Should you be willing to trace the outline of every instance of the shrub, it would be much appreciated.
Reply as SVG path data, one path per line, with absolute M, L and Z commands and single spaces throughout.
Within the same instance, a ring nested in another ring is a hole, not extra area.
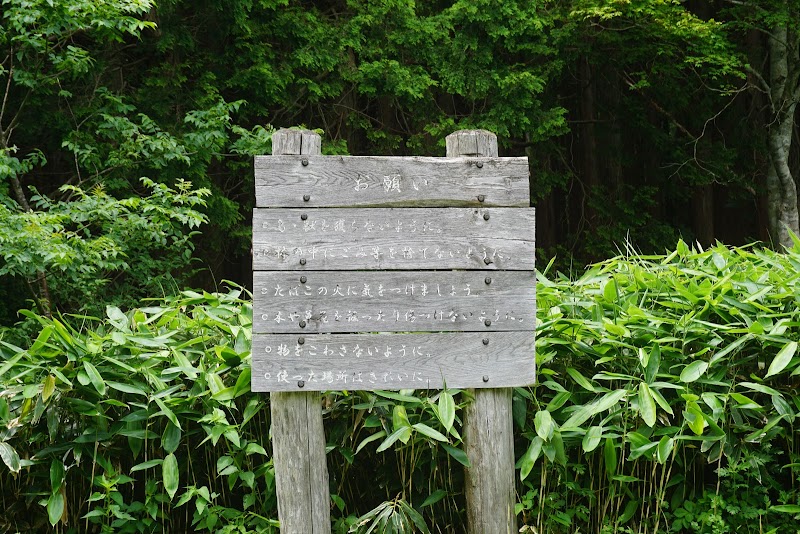
M 519 473 L 517 514 L 525 532 L 795 532 L 800 505 L 800 437 L 793 427 L 799 410 L 800 245 L 782 254 L 753 247 L 694 250 L 681 243 L 667 256 L 620 256 L 592 267 L 576 281 L 543 272 L 538 280 L 537 385 L 514 390 L 513 405 Z M 203 531 L 220 532 L 276 532 L 277 516 L 269 434 L 268 395 L 250 393 L 251 305 L 238 288 L 225 293 L 185 292 L 125 312 L 108 306 L 105 317 L 67 316 L 50 319 L 24 312 L 41 327 L 26 349 L 0 339 L 0 423 L 0 456 L 7 468 L 0 476 L 5 507 L 0 528 L 11 531 L 46 530 L 106 532 Z M 404 391 L 396 392 L 327 392 L 323 397 L 335 533 L 377 531 L 391 523 L 405 531 L 464 532 L 463 466 L 468 463 L 460 447 L 461 409 L 470 399 L 462 391 Z

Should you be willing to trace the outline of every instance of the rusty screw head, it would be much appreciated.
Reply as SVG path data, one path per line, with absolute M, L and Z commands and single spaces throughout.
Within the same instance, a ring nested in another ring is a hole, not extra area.
M 301 161 L 302 165 L 304 166 L 308 166 L 309 162 L 310 161 L 306 158 L 303 158 Z
M 479 202 L 484 202 L 485 200 L 485 195 L 481 195 L 483 194 L 479 195 L 478 196 L 477 198 Z
M 309 194 L 305 194 L 304 196 L 303 194 L 303 199 L 306 203 L 307 202 L 310 200 L 310 196 Z
M 483 345 L 488 345 L 489 343 L 489 338 L 483 338 L 482 343 L 483 341 Z
M 487 327 L 491 326 L 492 322 L 490 319 L 486 319 L 484 323 L 486 327 Z
M 490 219 L 490 216 L 488 212 L 483 214 L 483 219 L 487 221 Z
M 479 161 L 476 164 L 477 168 L 483 168 L 483 162 Z
M 308 215 L 304 213 L 302 215 L 301 213 L 300 219 L 304 221 L 308 219 Z
M 298 344 L 300 345 L 302 345 L 306 342 L 305 341 L 304 337 L 299 337 L 298 340 Z
M 299 323 L 299 327 L 301 328 L 305 328 L 306 326 L 306 321 L 300 321 Z
M 297 384 L 299 388 L 303 388 L 305 384 L 306 383 L 302 380 L 299 380 Z M 483 377 L 487 379 L 486 381 L 488 380 L 488 377 Z
M 305 258 L 301 258 L 299 261 L 300 265 L 306 265 L 306 260 Z
M 482 378 L 483 382 L 486 383 L 490 380 L 489 379 L 488 375 L 484 375 Z
M 490 285 L 492 281 L 491 277 L 486 277 L 485 280 L 485 284 Z
M 307 277 L 305 276 L 301 276 L 300 278 L 300 282 L 304 284 L 307 282 Z

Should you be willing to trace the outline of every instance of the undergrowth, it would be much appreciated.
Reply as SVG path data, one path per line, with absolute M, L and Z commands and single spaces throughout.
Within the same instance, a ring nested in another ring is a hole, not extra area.
M 795 533 L 800 506 L 800 439 L 794 427 L 800 407 L 800 359 L 797 355 L 800 320 L 800 246 L 783 254 L 754 247 L 693 250 L 682 242 L 667 256 L 624 255 L 591 267 L 576 281 L 544 270 L 538 277 L 537 385 L 514 389 L 513 414 L 517 455 L 517 514 L 522 531 L 544 533 L 600 532 Z M 50 319 L 25 311 L 40 326 L 29 342 L 19 342 L 10 328 L 0 338 L 0 456 L 6 466 L 0 474 L 0 530 L 10 532 L 278 532 L 275 487 L 269 440 L 268 395 L 250 393 L 251 303 L 240 288 L 221 293 L 185 292 L 126 311 L 109 306 L 104 317 L 62 316 Z M 395 392 L 326 392 L 323 398 L 335 532 L 464 532 L 464 457 L 460 439 L 462 407 L 470 400 L 465 391 L 407 391 Z

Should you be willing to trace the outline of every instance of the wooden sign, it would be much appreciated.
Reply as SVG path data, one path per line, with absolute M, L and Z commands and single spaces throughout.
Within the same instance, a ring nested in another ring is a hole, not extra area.
M 428 206 L 509 206 L 526 207 L 530 206 L 527 158 L 452 158 L 365 156 L 256 156 L 255 161 L 256 195 L 257 206 L 299 207 Z
M 285 271 L 254 272 L 254 290 L 263 306 L 253 315 L 254 333 L 373 332 L 440 331 L 502 331 L 533 330 L 535 325 L 535 285 L 533 273 L 528 271 L 483 273 L 471 271 L 326 272 L 318 271 L 300 273 Z
M 304 269 L 341 270 L 431 269 L 534 270 L 534 249 L 535 217 L 533 209 L 497 208 L 438 208 L 282 209 L 254 209 L 253 220 L 254 231 L 253 262 L 256 270 Z
M 253 355 L 260 363 L 259 372 L 253 374 L 253 386 L 256 391 L 297 391 L 303 388 L 313 390 L 394 389 L 441 389 L 455 380 L 460 388 L 475 387 L 509 387 L 520 383 L 519 354 L 534 354 L 534 336 L 529 332 L 517 332 L 406 334 L 255 335 L 253 339 Z
M 526 158 L 451 158 L 300 156 L 257 157 L 257 206 L 253 214 L 254 312 L 253 391 L 297 391 L 343 389 L 376 389 L 502 387 L 530 384 L 534 381 L 535 277 L 535 213 L 529 206 L 528 168 Z

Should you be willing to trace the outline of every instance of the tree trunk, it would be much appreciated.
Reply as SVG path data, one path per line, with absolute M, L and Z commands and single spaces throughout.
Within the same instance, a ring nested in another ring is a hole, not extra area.
M 767 176 L 767 185 L 769 218 L 772 226 L 771 231 L 777 245 L 787 247 L 794 246 L 790 234 L 800 235 L 800 215 L 798 211 L 797 187 L 789 163 L 795 114 L 797 103 L 800 98 L 800 57 L 798 57 L 798 46 L 800 42 L 796 33 L 789 30 L 786 23 L 773 28 L 768 38 L 770 95 L 772 118 L 768 128 L 768 142 L 770 163 Z

